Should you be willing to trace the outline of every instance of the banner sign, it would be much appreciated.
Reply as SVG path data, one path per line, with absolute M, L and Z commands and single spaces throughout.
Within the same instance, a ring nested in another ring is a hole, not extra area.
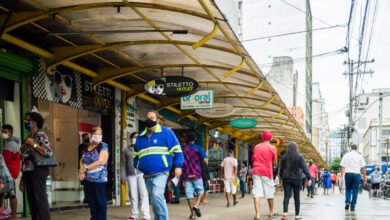
M 194 92 L 198 89 L 198 82 L 193 79 L 187 77 L 177 76 L 165 76 L 167 77 L 163 77 L 155 79 L 146 83 L 144 87 L 147 92 L 154 95 L 161 96 L 165 96 L 176 97 L 190 94 Z
M 243 118 L 241 119 L 235 119 L 230 121 L 229 123 L 232 127 L 237 128 L 243 129 L 250 128 L 251 128 L 257 125 L 257 121 L 253 119 L 249 119 Z
M 223 103 L 214 103 L 214 104 L 213 108 L 209 109 L 197 109 L 196 112 L 198 114 L 205 117 L 212 118 L 221 118 L 229 116 L 235 113 L 235 110 L 233 106 Z
M 212 90 L 200 90 L 193 94 L 188 96 L 182 96 L 181 99 L 181 110 L 196 109 L 208 109 L 213 108 L 214 95 L 214 91 Z

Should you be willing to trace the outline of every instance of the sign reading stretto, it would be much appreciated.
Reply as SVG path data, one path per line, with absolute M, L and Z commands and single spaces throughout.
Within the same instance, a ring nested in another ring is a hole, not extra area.
M 154 95 L 161 96 L 169 96 L 174 97 L 186 95 L 190 94 L 194 92 L 198 89 L 198 82 L 193 79 L 187 77 L 177 76 L 165 76 L 167 77 L 163 77 L 152 80 L 146 83 L 144 87 L 147 92 Z
M 210 109 L 200 109 L 196 110 L 196 113 L 202 116 L 210 118 L 221 118 L 229 116 L 233 114 L 234 114 L 235 111 L 233 106 L 223 103 L 214 103 L 214 107 Z
M 208 109 L 213 108 L 214 94 L 213 90 L 201 90 L 191 95 L 181 97 L 181 110 L 196 109 Z

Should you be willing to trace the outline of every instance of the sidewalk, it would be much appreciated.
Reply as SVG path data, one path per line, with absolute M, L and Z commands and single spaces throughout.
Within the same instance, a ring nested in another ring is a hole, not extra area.
M 318 220 L 342 220 L 346 219 L 355 220 L 381 220 L 389 219 L 390 209 L 390 200 L 385 200 L 381 199 L 375 200 L 369 199 L 367 192 L 363 192 L 359 197 L 358 203 L 355 214 L 344 210 L 344 196 L 337 193 L 333 195 L 326 196 L 322 195 L 318 195 L 313 199 L 307 198 L 305 193 L 301 193 L 301 215 L 303 219 Z M 209 198 L 209 205 L 201 207 L 202 215 L 199 219 L 208 220 L 228 220 L 232 219 L 236 220 L 252 220 L 255 214 L 254 212 L 253 201 L 250 195 L 243 199 L 239 200 L 239 204 L 234 207 L 225 208 L 226 202 L 223 194 L 212 195 Z M 85 220 L 89 219 L 89 210 L 83 210 L 71 211 L 52 213 L 52 220 Z M 171 220 L 181 220 L 188 219 L 189 215 L 189 211 L 185 200 L 181 200 L 181 204 L 172 205 L 168 205 Z M 115 220 L 126 220 L 129 216 L 130 207 L 111 207 L 108 211 L 108 219 Z M 280 219 L 280 216 L 271 218 L 267 218 L 268 210 L 266 200 L 261 200 L 262 219 Z M 279 192 L 276 196 L 275 201 L 276 212 L 282 213 L 282 206 L 283 194 Z M 294 206 L 293 199 L 290 199 L 289 214 L 288 219 L 294 219 Z M 323 192 L 320 188 L 319 192 Z

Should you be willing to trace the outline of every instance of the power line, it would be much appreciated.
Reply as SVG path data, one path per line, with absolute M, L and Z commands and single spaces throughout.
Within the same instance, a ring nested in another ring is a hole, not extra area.
M 346 27 L 346 25 L 332 25 L 334 26 L 329 26 L 315 29 L 309 30 L 300 31 L 292 32 L 281 34 L 267 36 L 256 38 L 244 40 L 241 41 L 243 42 L 254 41 L 259 40 L 272 38 L 279 37 L 287 36 L 292 35 L 303 33 L 315 31 L 322 30 L 330 29 L 335 28 L 342 27 Z

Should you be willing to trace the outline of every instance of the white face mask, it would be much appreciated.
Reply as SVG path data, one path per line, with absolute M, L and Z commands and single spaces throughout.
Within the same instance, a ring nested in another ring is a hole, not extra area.
M 133 138 L 131 141 L 131 142 L 134 146 L 136 143 L 136 138 Z
M 102 135 L 96 134 L 91 136 L 93 137 L 91 138 L 92 142 L 97 143 L 95 144 L 99 144 L 102 140 Z
M 10 135 L 7 133 L 2 133 L 2 137 L 1 135 L 2 139 L 4 139 L 5 140 L 10 138 Z

